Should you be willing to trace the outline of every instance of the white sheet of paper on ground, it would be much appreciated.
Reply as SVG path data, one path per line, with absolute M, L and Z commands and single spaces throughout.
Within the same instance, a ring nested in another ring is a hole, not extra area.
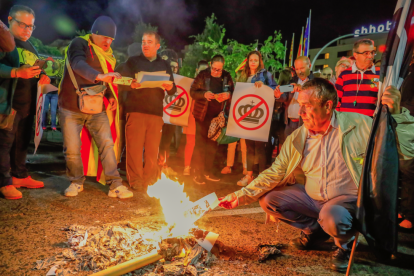
M 88 236 L 88 232 L 86 230 L 84 238 L 79 244 L 79 247 L 82 247 L 86 245 L 87 240 Z
M 208 211 L 213 209 L 218 206 L 219 201 L 217 196 L 214 192 L 192 203 L 187 209 L 184 213 L 185 218 L 186 217 L 192 217 L 194 223 L 196 221 L 200 218 Z
M 204 239 L 198 239 L 197 242 L 198 244 L 209 252 L 210 252 L 219 236 L 220 235 L 212 232 L 209 232 Z
M 52 266 L 48 272 L 47 272 L 46 276 L 52 276 L 56 275 L 56 271 L 58 267 L 56 266 Z

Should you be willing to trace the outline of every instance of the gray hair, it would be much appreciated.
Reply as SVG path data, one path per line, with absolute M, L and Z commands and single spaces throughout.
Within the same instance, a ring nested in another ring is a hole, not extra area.
M 370 39 L 361 39 L 357 41 L 356 41 L 353 46 L 353 53 L 358 52 L 358 49 L 361 44 L 368 45 L 374 45 L 374 41 Z
M 333 104 L 332 108 L 334 109 L 337 107 L 338 101 L 338 97 L 337 92 L 333 84 L 329 81 L 325 79 L 319 78 L 315 78 L 311 80 L 310 80 L 304 84 L 302 90 L 313 89 L 315 93 L 315 97 L 320 101 L 321 106 L 323 106 L 326 102 L 330 100 Z
M 13 18 L 15 18 L 17 12 L 25 12 L 33 15 L 34 18 L 35 16 L 35 12 L 29 7 L 22 5 L 16 5 L 12 6 L 9 12 L 9 16 Z

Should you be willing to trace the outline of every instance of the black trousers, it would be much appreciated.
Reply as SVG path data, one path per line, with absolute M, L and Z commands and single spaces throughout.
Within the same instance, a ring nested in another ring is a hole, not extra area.
M 176 129 L 175 125 L 168 124 L 164 124 L 162 128 L 162 135 L 159 150 L 159 160 L 164 161 L 166 165 L 169 159 L 171 142 Z
M 253 171 L 254 162 L 256 153 L 258 155 L 259 165 L 259 173 L 260 173 L 266 169 L 266 149 L 265 151 L 266 146 L 266 142 L 255 141 L 246 139 L 245 142 L 246 142 L 247 152 L 247 171 Z
M 29 176 L 26 166 L 26 162 L 27 152 L 31 137 L 34 115 L 29 115 L 25 117 L 18 113 L 17 113 L 14 121 L 13 128 L 11 131 L 0 129 L 0 188 L 12 184 L 12 176 L 19 178 L 25 178 Z
M 410 160 L 400 160 L 400 166 L 401 188 L 401 202 L 400 206 L 401 212 L 405 218 L 409 220 L 410 222 L 414 223 L 414 159 Z
M 208 114 L 208 112 L 203 122 L 196 121 L 196 139 L 193 157 L 192 160 L 192 167 L 195 168 L 196 175 L 213 175 L 213 170 L 214 160 L 218 146 L 216 142 L 208 138 L 208 130 L 211 123 L 212 119 L 218 116 L 218 114 Z

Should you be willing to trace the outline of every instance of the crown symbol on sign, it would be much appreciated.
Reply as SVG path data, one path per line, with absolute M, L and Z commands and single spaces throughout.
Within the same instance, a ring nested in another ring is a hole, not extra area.
M 242 120 L 244 122 L 256 124 L 258 124 L 260 119 L 264 116 L 264 110 L 259 107 L 252 112 L 248 115 Z M 243 105 L 239 106 L 238 110 L 237 110 L 240 116 L 242 116 L 255 106 L 253 101 L 252 100 L 251 104 Z
M 185 103 L 185 101 L 183 97 L 180 98 L 167 108 L 168 109 L 176 111 L 181 111 L 181 108 L 184 107 Z M 175 99 L 178 95 L 179 94 L 175 94 L 173 95 L 169 95 L 165 96 L 164 101 L 168 104 Z

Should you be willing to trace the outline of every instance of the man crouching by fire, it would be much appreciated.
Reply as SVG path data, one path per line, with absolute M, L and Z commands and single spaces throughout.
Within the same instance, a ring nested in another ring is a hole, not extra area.
M 355 234 L 353 227 L 353 218 L 357 208 L 356 204 L 362 167 L 359 161 L 352 158 L 354 154 L 365 153 L 373 120 L 367 116 L 355 113 L 342 113 L 335 110 L 338 100 L 336 90 L 330 82 L 324 79 L 316 78 L 305 83 L 298 99 L 300 107 L 299 112 L 304 124 L 288 137 L 274 163 L 247 186 L 220 199 L 220 206 L 228 209 L 258 201 L 267 214 L 294 227 L 302 230 L 300 236 L 292 240 L 291 244 L 301 250 L 310 250 L 317 244 L 328 239 L 332 236 L 337 247 L 332 260 L 332 269 L 341 272 L 346 271 Z M 397 133 L 402 155 L 400 158 L 409 159 L 414 158 L 414 119 L 405 108 L 400 109 L 401 94 L 394 86 L 388 86 L 384 92 L 381 100 L 383 104 L 388 106 L 391 114 L 398 123 Z

